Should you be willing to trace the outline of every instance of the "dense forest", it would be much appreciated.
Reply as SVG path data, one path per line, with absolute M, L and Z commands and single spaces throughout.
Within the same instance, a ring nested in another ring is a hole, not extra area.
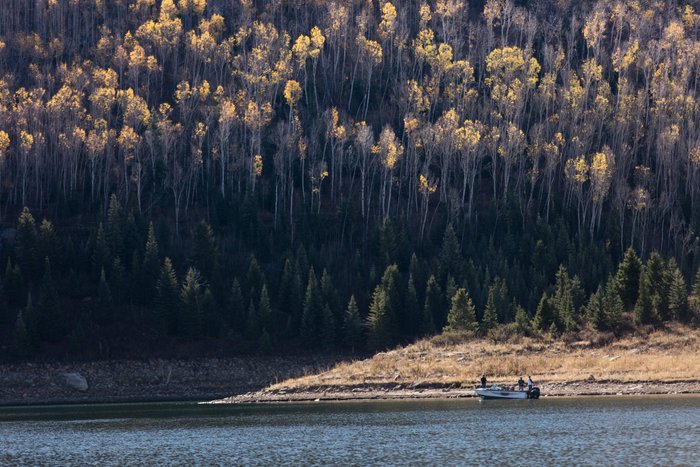
M 374 350 L 446 330 L 494 336 L 511 333 L 549 333 L 560 336 L 592 329 L 617 335 L 672 320 L 700 324 L 700 5 L 695 1 L 604 0 L 371 1 L 289 0 L 5 0 L 0 17 L 0 359 L 96 358 Z

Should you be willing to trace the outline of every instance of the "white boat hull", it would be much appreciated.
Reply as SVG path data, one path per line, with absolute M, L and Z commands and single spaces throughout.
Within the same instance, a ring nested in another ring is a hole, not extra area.
M 489 388 L 475 388 L 476 395 L 484 399 L 521 399 L 537 398 L 540 394 L 538 389 L 536 397 L 533 391 L 532 397 L 529 392 L 524 390 L 522 391 L 513 391 L 495 387 Z

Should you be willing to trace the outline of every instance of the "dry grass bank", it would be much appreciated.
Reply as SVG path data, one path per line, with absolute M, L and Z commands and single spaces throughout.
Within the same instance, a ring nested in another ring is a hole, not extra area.
M 474 387 L 483 372 L 487 375 L 490 382 L 513 385 L 520 375 L 529 375 L 540 385 L 570 384 L 575 382 L 620 383 L 631 383 L 655 381 L 667 383 L 700 381 L 700 330 L 673 325 L 663 330 L 652 331 L 646 335 L 629 336 L 601 346 L 599 336 L 570 342 L 519 337 L 502 343 L 484 339 L 468 339 L 460 343 L 446 344 L 444 339 L 423 340 L 407 347 L 380 353 L 366 360 L 340 364 L 326 372 L 283 381 L 270 387 L 270 391 L 295 391 L 372 386 L 401 385 L 405 387 Z

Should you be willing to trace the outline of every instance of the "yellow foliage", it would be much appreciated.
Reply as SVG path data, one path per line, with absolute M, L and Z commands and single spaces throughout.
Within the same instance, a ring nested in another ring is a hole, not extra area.
M 431 182 L 425 175 L 421 174 L 419 176 L 419 186 L 418 188 L 420 193 L 424 196 L 428 196 L 433 193 L 437 190 L 437 182 Z
M 298 102 L 301 98 L 302 93 L 302 89 L 300 85 L 297 81 L 293 80 L 288 80 L 285 86 L 283 94 L 286 101 L 289 106 L 293 108 Z
M 430 7 L 425 1 L 422 1 L 419 9 L 420 27 L 422 29 L 426 29 L 428 22 L 432 19 L 432 15 Z
M 10 145 L 10 139 L 8 133 L 2 130 L 0 130 L 0 159 L 4 157 L 6 152 Z
M 588 179 L 589 167 L 583 155 L 578 157 L 567 160 L 565 166 L 565 174 L 567 179 L 571 182 L 575 183 L 579 186 L 583 185 Z
M 599 202 L 604 199 L 610 187 L 614 172 L 615 164 L 615 160 L 611 150 L 608 146 L 604 146 L 603 150 L 594 155 L 590 167 L 590 176 L 593 193 L 593 197 L 594 201 Z
M 379 25 L 379 34 L 381 38 L 385 40 L 393 36 L 395 31 L 396 25 L 397 14 L 395 6 L 390 2 L 386 2 L 382 8 L 382 12 L 381 21 Z
M 125 154 L 132 154 L 141 141 L 141 137 L 137 134 L 133 128 L 127 125 L 124 125 L 117 139 L 117 142 Z
M 262 175 L 263 167 L 263 160 L 261 155 L 258 154 L 254 156 L 253 163 L 253 172 L 256 177 L 260 177 Z

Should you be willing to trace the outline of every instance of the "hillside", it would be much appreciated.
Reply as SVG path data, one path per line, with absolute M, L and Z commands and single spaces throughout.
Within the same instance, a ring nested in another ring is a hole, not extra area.
M 469 339 L 460 343 L 450 343 L 443 339 L 425 340 L 406 347 L 380 353 L 368 359 L 342 363 L 325 372 L 282 381 L 263 390 L 218 401 L 226 403 L 397 398 L 471 397 L 482 373 L 487 375 L 489 383 L 514 386 L 520 376 L 530 375 L 545 396 L 694 393 L 700 393 L 700 362 L 697 357 L 700 347 L 700 331 L 675 326 L 668 329 L 609 342 L 599 342 L 595 337 L 568 342 L 523 338 L 517 338 L 507 342 L 496 342 L 486 339 Z
M 409 343 L 451 329 L 487 333 L 497 325 L 514 323 L 521 335 L 561 336 L 591 327 L 621 337 L 650 325 L 700 324 L 700 16 L 696 2 L 636 0 L 476 0 L 308 0 L 13 0 L 4 2 L 0 20 L 0 359 L 27 361 L 188 356 L 204 357 L 331 352 L 371 352 Z

